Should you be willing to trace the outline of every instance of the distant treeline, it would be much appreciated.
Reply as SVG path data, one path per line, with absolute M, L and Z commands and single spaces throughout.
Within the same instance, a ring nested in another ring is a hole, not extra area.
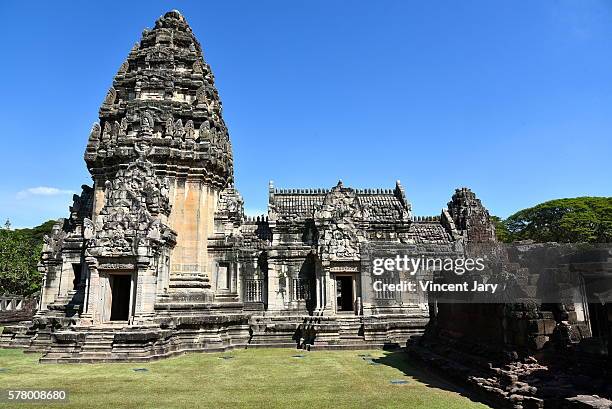
M 493 217 L 498 239 L 503 242 L 510 242 L 524 240 L 532 240 L 536 242 L 577 242 L 612 243 L 612 197 L 580 197 L 576 198 L 552 200 L 527 209 L 522 210 L 503 220 L 498 217 Z M 11 230 L 8 223 L 4 229 L 0 229 L 0 294 L 9 293 L 28 295 L 40 290 L 41 276 L 37 269 L 41 254 L 44 234 L 50 234 L 54 221 L 50 220 L 34 228 Z
M 28 295 L 36 292 L 40 289 L 42 277 L 37 269 L 37 265 L 40 259 L 43 243 L 43 236 L 50 233 L 55 221 L 50 220 L 34 228 L 19 229 L 11 230 L 8 221 L 4 229 L 0 229 L 0 294 L 11 294 Z
M 499 240 L 503 242 L 511 242 L 523 240 L 532 240 L 536 242 L 548 242 L 571 243 L 581 242 L 598 243 L 612 243 L 612 197 L 579 197 L 574 198 L 551 200 L 527 209 L 521 210 L 504 220 L 497 217 L 493 217 L 496 227 L 496 233 Z

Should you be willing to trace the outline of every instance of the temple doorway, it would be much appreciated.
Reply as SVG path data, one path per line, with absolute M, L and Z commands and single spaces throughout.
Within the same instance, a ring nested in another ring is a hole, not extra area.
M 355 294 L 355 278 L 351 275 L 336 275 L 336 306 L 337 312 L 354 312 Z
M 132 276 L 127 274 L 111 274 L 109 279 L 111 290 L 111 308 L 110 321 L 128 321 L 130 313 L 131 290 L 132 280 Z
M 316 285 L 317 281 L 316 274 L 316 258 L 313 254 L 309 254 L 300 268 L 298 275 L 298 277 L 293 280 L 292 290 L 293 294 L 293 300 L 304 306 L 310 315 L 313 314 L 317 306 L 317 292 Z

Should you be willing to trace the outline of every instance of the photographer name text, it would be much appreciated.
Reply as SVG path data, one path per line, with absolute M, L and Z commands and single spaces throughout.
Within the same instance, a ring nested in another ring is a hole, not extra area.
M 498 284 L 484 283 L 480 283 L 476 281 L 471 282 L 453 283 L 435 283 L 430 280 L 424 281 L 404 281 L 397 283 L 384 283 L 381 281 L 374 281 L 373 285 L 374 291 L 405 292 L 416 292 L 419 288 L 424 292 L 430 291 L 433 292 L 489 292 L 494 294 L 498 288 Z

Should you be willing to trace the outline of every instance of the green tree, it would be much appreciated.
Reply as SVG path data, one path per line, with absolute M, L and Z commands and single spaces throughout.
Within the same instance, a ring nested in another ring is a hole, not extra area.
M 0 294 L 9 293 L 28 295 L 33 293 L 39 290 L 41 283 L 41 275 L 37 269 L 37 265 L 40 259 L 42 248 L 44 235 L 49 234 L 54 223 L 53 221 L 48 221 L 39 226 L 29 229 L 20 229 L 14 230 L 4 229 L 0 229 Z
M 501 242 L 507 243 L 512 241 L 512 236 L 503 220 L 497 216 L 491 216 L 491 220 L 495 227 L 495 232 L 497 240 Z
M 510 235 L 510 240 L 533 240 L 537 242 L 552 242 L 573 243 L 577 242 L 608 243 L 612 242 L 612 197 L 579 197 L 573 198 L 552 200 L 518 212 L 507 218 L 503 223 Z

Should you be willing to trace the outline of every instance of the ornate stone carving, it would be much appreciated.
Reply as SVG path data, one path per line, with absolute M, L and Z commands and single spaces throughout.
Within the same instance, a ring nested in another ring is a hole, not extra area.
M 99 123 L 95 122 L 92 126 L 92 127 L 90 132 L 89 141 L 98 141 L 100 140 L 101 132 L 101 128 Z
M 162 214 L 166 215 L 170 214 L 169 193 L 169 188 L 167 180 L 156 177 L 152 163 L 145 158 L 150 150 L 146 147 L 135 147 L 140 156 L 125 169 L 118 171 L 114 179 L 106 182 L 105 204 L 94 223 L 87 218 L 84 223 L 85 229 L 84 234 L 88 240 L 88 254 L 96 256 L 116 256 L 137 255 L 140 247 L 153 249 L 172 241 L 174 234 L 160 219 Z
M 180 138 L 178 139 L 183 139 L 185 131 L 184 128 L 183 124 L 181 119 L 179 119 L 175 122 L 174 129 L 174 133 L 175 137 Z
M 154 127 L 154 120 L 152 115 L 149 111 L 145 111 L 141 116 L 140 121 L 141 129 L 143 132 L 147 132 L 149 133 L 153 131 Z
M 171 117 L 166 120 L 164 130 L 165 128 L 164 137 L 168 138 L 172 138 L 174 135 L 174 122 L 172 118 L 173 117 Z
M 212 85 L 214 84 L 214 74 L 213 74 L 209 64 L 205 62 L 204 65 L 204 77 L 207 82 Z
M 85 240 L 89 240 L 94 238 L 95 232 L 95 227 L 93 222 L 89 218 L 85 218 L 84 221 L 84 225 L 83 236 Z
M 448 205 L 448 211 L 456 227 L 461 235 L 471 242 L 488 242 L 495 241 L 495 228 L 491 220 L 489 213 L 472 191 L 467 188 L 456 189 L 456 191 Z
M 120 67 L 118 71 L 118 74 L 125 74 L 128 70 L 129 66 L 129 62 L 128 61 L 124 61 Z
M 203 72 L 203 65 L 201 61 L 200 60 L 196 60 L 198 61 L 195 61 L 192 67 L 194 73 L 198 74 L 202 74 Z
M 170 64 L 174 63 L 174 55 L 173 51 L 169 48 L 162 47 L 157 45 L 156 47 L 149 49 L 146 55 L 145 60 L 149 62 L 161 62 L 165 64 Z
M 47 255 L 48 258 L 55 258 L 59 253 L 61 249 L 66 233 L 63 229 L 64 219 L 59 219 L 53 226 L 50 235 L 44 235 L 43 240 L 43 246 L 42 253 Z
M 345 188 L 341 181 L 326 196 L 322 205 L 314 212 L 314 218 L 321 236 L 319 240 L 319 251 L 322 256 L 331 260 L 359 260 L 359 244 L 363 232 L 357 228 L 356 222 L 364 219 L 364 211 L 357 201 L 357 197 L 353 189 Z
M 106 105 L 111 105 L 115 102 L 117 95 L 117 93 L 114 87 L 111 87 L 108 92 L 104 100 L 103 104 Z
M 233 221 L 240 221 L 244 218 L 243 199 L 233 185 L 230 185 L 220 193 L 216 211 L 216 218 L 222 218 L 229 219 Z
M 184 129 L 185 133 L 185 140 L 191 140 L 191 141 L 195 140 L 195 133 L 194 124 L 192 120 L 188 120 L 186 124 Z
M 199 104 L 203 104 L 208 105 L 207 90 L 205 86 L 201 86 L 197 91 L 196 94 L 196 102 Z
M 119 128 L 119 132 L 118 136 L 120 137 L 124 137 L 127 136 L 128 124 L 127 120 L 125 117 L 121 119 L 121 120 Z
M 199 139 L 200 141 L 205 140 L 209 140 L 211 135 L 210 121 L 206 120 L 200 125 L 199 132 Z
M 102 134 L 101 140 L 103 147 L 107 147 L 110 143 L 112 136 L 112 131 L 111 126 L 109 122 L 105 122 Z
M 154 141 L 157 147 L 154 163 L 164 163 L 170 174 L 193 168 L 193 175 L 222 190 L 232 179 L 232 156 L 227 129 L 221 115 L 221 105 L 210 66 L 204 61 L 201 48 L 185 19 L 173 12 L 158 19 L 159 24 L 156 28 L 144 31 L 142 40 L 135 46 L 119 69 L 100 111 L 101 135 L 107 122 L 112 128 L 106 133 L 104 141 L 90 143 L 84 156 L 91 173 L 106 174 L 105 169 L 130 162 L 134 153 L 124 145 L 127 137 L 136 141 L 145 138 L 171 139 L 172 141 Z M 206 129 L 220 133 L 214 149 L 208 149 L 198 142 L 210 139 L 210 134 Z M 203 129 L 203 121 L 209 121 Z M 124 100 L 130 103 L 119 105 Z
M 132 263 L 102 263 L 98 265 L 98 269 L 103 270 L 133 270 L 136 266 Z
M 70 216 L 68 222 L 70 230 L 74 230 L 75 226 L 82 224 L 82 220 L 90 214 L 91 214 L 93 207 L 93 190 L 90 186 L 82 185 L 82 191 L 80 195 L 73 195 L 73 204 L 69 207 L 70 212 Z

